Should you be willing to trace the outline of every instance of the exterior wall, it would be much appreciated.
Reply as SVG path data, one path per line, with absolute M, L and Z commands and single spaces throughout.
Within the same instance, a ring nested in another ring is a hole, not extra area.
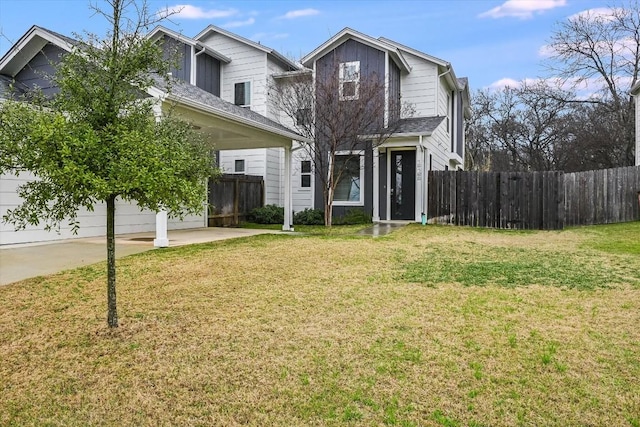
M 242 82 L 251 82 L 251 110 L 266 116 L 266 92 L 267 54 L 253 47 L 229 37 L 218 33 L 211 33 L 206 37 L 199 41 L 231 59 L 231 62 L 223 66 L 222 89 L 221 98 L 229 102 L 234 103 L 234 84 Z
M 196 86 L 216 96 L 220 96 L 221 80 L 221 62 L 205 53 L 201 53 L 196 58 Z
M 162 49 L 163 47 L 163 56 L 165 60 L 171 60 L 177 63 L 172 66 L 171 69 L 172 76 L 188 83 L 190 83 L 191 73 L 191 46 L 165 35 L 163 38 Z
M 401 73 L 399 68 L 393 60 L 389 59 L 388 93 L 389 123 L 393 123 L 400 118 L 401 106 L 402 101 L 401 96 Z
M 49 43 L 15 76 L 16 82 L 21 84 L 30 89 L 36 88 L 40 88 L 45 96 L 55 95 L 59 89 L 52 84 L 51 77 L 56 73 L 52 63 L 57 63 L 66 52 L 62 49 Z
M 46 231 L 43 224 L 36 226 L 28 226 L 25 230 L 15 231 L 10 224 L 0 223 L 0 244 L 10 244 L 51 241 L 70 238 L 106 236 L 106 203 L 97 203 L 93 213 L 81 208 L 77 218 L 80 223 L 78 234 L 72 234 L 69 224 L 62 222 L 59 234 L 55 231 Z M 155 213 L 148 210 L 141 211 L 136 204 L 117 200 L 116 205 L 116 230 L 117 234 L 155 231 Z M 0 176 L 0 217 L 6 214 L 8 209 L 13 209 L 19 205 L 21 201 L 16 192 L 18 186 L 34 179 L 32 175 L 22 174 L 18 177 L 8 174 Z M 196 228 L 206 226 L 206 216 L 203 208 L 203 214 L 185 217 L 183 222 L 178 219 L 170 219 L 168 225 L 170 230 L 175 229 Z
M 436 83 L 438 74 L 438 70 L 436 65 L 423 59 L 409 53 L 403 51 L 403 55 L 411 67 L 411 73 L 401 75 L 401 93 L 402 101 L 410 104 L 415 107 L 415 117 L 421 117 L 434 116 L 439 115 L 435 105 L 436 95 Z
M 313 173 L 313 162 L 312 164 L 311 183 L 311 187 L 301 187 L 301 162 L 307 160 L 311 160 L 307 152 L 303 149 L 300 149 L 293 152 L 292 159 L 292 208 L 294 212 L 298 212 L 308 208 L 313 208 L 313 190 L 315 181 L 315 177 Z
M 275 204 L 280 206 L 284 206 L 284 187 L 283 189 L 284 178 L 283 174 L 284 168 L 284 150 L 281 148 L 267 148 L 265 151 L 265 173 L 264 177 L 265 181 L 265 204 Z
M 462 97 L 460 92 L 457 92 L 456 97 L 456 115 L 455 119 L 456 133 L 456 145 L 455 150 L 457 154 L 461 156 L 462 159 L 464 159 L 465 148 L 464 139 L 465 134 L 464 129 L 464 114 Z

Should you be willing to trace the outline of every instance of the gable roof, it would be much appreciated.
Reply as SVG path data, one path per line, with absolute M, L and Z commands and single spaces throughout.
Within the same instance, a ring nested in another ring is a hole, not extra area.
M 203 30 L 193 38 L 198 41 L 199 41 L 210 33 L 216 33 L 221 34 L 242 43 L 273 56 L 273 57 L 287 66 L 295 70 L 300 69 L 300 66 L 275 50 L 266 46 L 248 39 L 236 34 L 210 24 Z
M 403 50 L 421 58 L 434 63 L 442 67 L 446 67 L 450 66 L 450 63 L 446 61 L 436 57 L 417 50 L 381 36 L 378 40 L 383 43 L 389 45 L 394 46 L 395 48 Z
M 0 74 L 4 74 L 13 77 L 24 68 L 27 64 L 46 44 L 51 43 L 69 52 L 81 42 L 68 37 L 38 26 L 34 25 L 0 58 Z
M 198 41 L 185 36 L 182 34 L 162 26 L 157 26 L 146 36 L 151 40 L 155 40 L 160 39 L 164 34 L 174 39 L 191 46 L 204 52 L 210 56 L 219 60 L 224 63 L 230 63 L 232 60 L 226 56 L 205 45 Z
M 410 72 L 411 68 L 409 64 L 403 56 L 399 49 L 394 46 L 347 27 L 346 27 L 310 53 L 301 59 L 301 63 L 308 68 L 312 68 L 313 62 L 349 39 L 353 39 L 364 44 L 377 49 L 388 52 L 391 57 L 401 69 L 406 72 Z

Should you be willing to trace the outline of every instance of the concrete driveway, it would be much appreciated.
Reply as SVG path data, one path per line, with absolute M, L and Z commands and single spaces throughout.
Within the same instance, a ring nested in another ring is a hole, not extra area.
M 94 237 L 90 238 L 69 239 L 61 241 L 32 244 L 10 245 L 0 245 L 0 286 L 33 277 L 51 274 L 70 269 L 99 262 L 106 260 L 106 237 Z M 168 235 L 171 247 L 197 243 L 202 243 L 261 234 L 280 233 L 280 231 L 236 228 L 201 228 L 196 229 L 168 231 Z M 116 236 L 116 254 L 118 258 L 133 254 L 155 249 L 153 245 L 154 232 L 121 235 Z

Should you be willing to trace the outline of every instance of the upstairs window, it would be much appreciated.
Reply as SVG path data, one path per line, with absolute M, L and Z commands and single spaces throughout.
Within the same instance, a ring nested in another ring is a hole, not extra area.
M 301 187 L 304 188 L 310 188 L 311 186 L 311 161 L 307 160 L 303 160 L 305 161 L 301 161 Z
M 360 61 L 354 61 L 352 62 L 348 62 L 340 63 L 339 74 L 339 94 L 340 100 L 357 100 L 359 96 L 360 70 Z
M 250 107 L 251 103 L 251 86 L 250 82 L 243 82 L 234 84 L 234 104 L 238 106 L 245 107 Z
M 302 108 L 297 110 L 295 115 L 296 121 L 296 125 L 299 126 L 305 127 L 310 125 L 312 117 L 311 116 L 311 109 L 309 108 Z

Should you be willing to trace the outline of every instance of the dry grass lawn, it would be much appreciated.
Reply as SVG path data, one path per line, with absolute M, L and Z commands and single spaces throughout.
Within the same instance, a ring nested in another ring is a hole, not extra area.
M 557 232 L 516 232 L 412 225 L 380 239 L 350 236 L 265 236 L 143 253 L 118 261 L 118 292 L 121 327 L 113 332 L 106 328 L 106 289 L 103 263 L 0 288 L 0 425 L 117 425 L 212 425 L 293 426 L 297 425 L 494 426 L 640 426 L 640 222 L 620 225 L 580 228 Z

